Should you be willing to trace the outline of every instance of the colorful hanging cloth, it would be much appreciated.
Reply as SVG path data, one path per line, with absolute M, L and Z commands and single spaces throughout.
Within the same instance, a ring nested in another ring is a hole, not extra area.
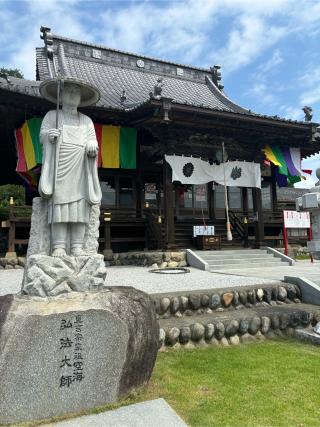
M 276 179 L 279 186 L 285 186 L 289 183 L 294 184 L 306 178 L 302 176 L 301 165 L 301 155 L 300 148 L 294 148 L 274 146 L 271 147 L 267 145 L 262 151 L 263 151 L 267 159 L 271 162 L 277 167 L 276 174 Z
M 133 128 L 108 125 L 94 124 L 99 148 L 97 161 L 98 167 L 107 168 L 111 168 L 136 169 L 136 150 L 137 130 Z M 42 148 L 39 137 L 42 120 L 42 118 L 33 118 L 26 121 L 21 128 L 15 130 L 16 146 L 17 154 L 18 158 L 16 170 L 20 174 L 31 170 L 37 166 L 42 164 Z
M 23 126 L 15 131 L 17 153 L 18 155 L 17 172 L 24 172 L 32 169 L 38 164 L 42 164 L 42 148 L 40 142 L 39 136 L 42 118 L 33 118 L 24 122 Z
M 287 176 L 283 175 L 279 173 L 278 167 L 276 167 L 275 170 L 275 175 L 276 181 L 279 187 L 288 187 L 288 183 Z
M 96 124 L 95 126 L 97 138 L 101 154 L 101 163 L 97 164 L 103 168 L 111 168 L 136 169 L 136 148 L 137 130 L 134 128 Z

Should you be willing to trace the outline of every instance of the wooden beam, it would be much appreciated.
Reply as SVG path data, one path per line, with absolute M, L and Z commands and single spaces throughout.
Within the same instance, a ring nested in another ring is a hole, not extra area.
M 174 246 L 175 242 L 174 217 L 174 206 L 173 193 L 172 176 L 172 172 L 171 168 L 167 162 L 164 162 L 163 169 L 163 179 L 164 201 L 164 211 L 165 233 L 165 243 L 167 248 L 169 249 Z

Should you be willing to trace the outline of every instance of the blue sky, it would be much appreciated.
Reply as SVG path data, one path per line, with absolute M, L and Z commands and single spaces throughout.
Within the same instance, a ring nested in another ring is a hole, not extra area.
M 226 93 L 235 102 L 258 113 L 302 120 L 304 115 L 301 109 L 305 104 L 314 108 L 314 121 L 320 122 L 320 0 L 195 0 L 173 1 L 88 1 L 70 0 L 66 1 L 48 0 L 0 0 L 0 66 L 20 68 L 26 78 L 35 79 L 35 47 L 42 46 L 39 30 L 41 25 L 51 27 L 53 33 L 90 42 L 100 43 L 112 47 L 192 65 L 204 67 L 220 64 Z

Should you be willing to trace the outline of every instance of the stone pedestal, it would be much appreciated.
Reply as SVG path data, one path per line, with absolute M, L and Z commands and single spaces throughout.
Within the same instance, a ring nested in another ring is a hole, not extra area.
M 98 292 L 73 292 L 56 297 L 42 298 L 37 297 L 6 295 L 0 299 L 0 424 L 16 423 L 29 420 L 44 419 L 69 413 L 75 413 L 91 408 L 114 402 L 134 389 L 148 383 L 156 358 L 159 332 L 152 301 L 148 295 L 132 288 L 111 288 Z
M 46 255 L 32 255 L 28 257 L 26 263 L 22 289 L 23 294 L 45 297 L 46 296 L 55 296 L 72 291 L 79 292 L 102 289 L 105 284 L 106 274 L 107 274 L 103 255 L 98 254 L 75 257 L 70 256 L 58 257 L 54 257 Z

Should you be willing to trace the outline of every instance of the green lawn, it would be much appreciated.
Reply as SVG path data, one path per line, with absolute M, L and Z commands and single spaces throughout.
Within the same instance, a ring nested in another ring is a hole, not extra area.
M 150 384 L 147 389 L 131 396 L 111 408 L 115 408 L 127 404 L 163 397 L 190 426 L 296 426 L 300 427 L 320 425 L 320 348 L 291 341 L 268 341 L 255 344 L 223 348 L 207 348 L 192 350 L 170 351 L 159 354 Z M 96 413 L 111 407 L 99 408 Z

